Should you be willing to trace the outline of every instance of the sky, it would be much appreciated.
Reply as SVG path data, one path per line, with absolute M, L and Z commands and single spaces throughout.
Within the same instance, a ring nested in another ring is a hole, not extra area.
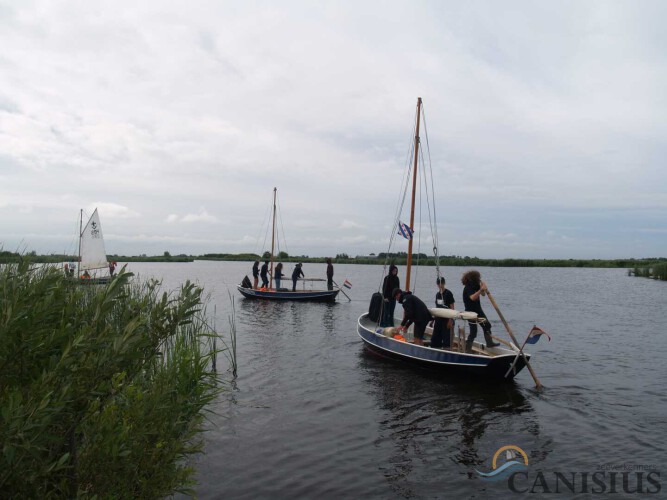
M 274 187 L 278 189 L 281 249 L 292 255 L 327 256 L 386 253 L 394 228 L 394 216 L 411 146 L 417 98 L 422 97 L 434 189 L 439 254 L 491 258 L 639 258 L 667 256 L 667 56 L 667 3 L 658 1 L 315 1 L 20 1 L 0 1 L 0 249 L 41 253 L 76 253 L 80 209 L 89 215 L 98 208 L 108 254 L 141 255 L 261 252 L 270 248 L 267 225 Z M 420 251 L 431 254 L 430 232 L 423 210 L 416 226 Z M 406 251 L 403 239 L 391 251 Z

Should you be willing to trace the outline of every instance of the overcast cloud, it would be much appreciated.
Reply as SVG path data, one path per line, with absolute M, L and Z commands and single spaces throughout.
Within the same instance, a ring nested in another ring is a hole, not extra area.
M 658 1 L 558 2 L 370 2 L 78 1 L 0 2 L 0 247 L 54 254 L 75 251 L 79 209 L 99 208 L 108 254 L 263 252 L 267 215 L 273 187 L 277 187 L 288 252 L 316 256 L 386 252 L 411 134 L 417 96 L 423 97 L 436 192 L 441 254 L 487 257 L 606 258 L 664 256 L 667 240 L 667 181 L 664 165 L 667 131 L 667 36 L 664 29 L 667 4 Z

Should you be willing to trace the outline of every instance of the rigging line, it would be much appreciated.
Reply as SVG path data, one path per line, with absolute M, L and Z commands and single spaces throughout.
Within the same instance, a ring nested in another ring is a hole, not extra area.
M 285 251 L 289 255 L 285 234 L 282 218 L 282 210 L 280 207 L 279 202 L 279 198 L 277 195 L 277 199 L 276 204 L 277 202 L 278 218 L 280 223 L 280 227 L 282 231 L 284 247 Z
M 257 252 L 260 256 L 260 258 L 264 258 L 264 253 L 268 250 L 264 250 L 262 249 L 266 248 L 267 243 L 268 233 L 270 229 L 271 223 L 271 214 L 273 203 L 273 197 L 271 197 L 271 201 L 269 207 L 268 216 L 266 222 L 266 227 L 264 241 L 262 247 L 260 250 L 261 253 Z
M 259 226 L 258 230 L 257 235 L 255 239 L 254 253 L 261 256 L 260 250 L 258 249 L 262 231 L 264 228 L 264 223 L 263 223 Z M 268 215 L 270 218 L 270 205 L 268 211 Z M 264 221 L 268 219 L 266 215 L 262 220 Z
M 404 171 L 407 171 L 401 183 L 401 190 L 399 194 L 396 206 L 394 219 L 392 224 L 390 237 L 389 240 L 389 244 L 382 271 L 379 288 L 381 288 L 381 284 L 388 264 L 391 258 L 390 253 L 397 235 L 398 225 L 409 187 L 412 170 L 412 164 L 411 159 L 414 152 L 414 140 L 416 133 L 416 128 L 417 116 L 415 112 L 415 118 L 413 125 L 409 146 L 404 165 Z
M 422 112 L 424 127 L 424 133 L 426 141 L 426 148 L 431 184 L 431 191 L 433 199 L 433 223 L 432 230 L 435 259 L 436 261 L 436 268 L 437 276 L 440 277 L 439 254 L 439 244 L 438 227 L 436 213 L 436 201 L 433 174 L 433 169 L 430 152 L 430 147 L 426 123 L 425 110 L 424 106 L 422 104 Z
M 435 197 L 432 186 L 430 191 L 429 188 L 427 175 L 423 175 L 423 181 L 424 189 L 426 193 L 428 213 L 431 236 L 433 242 L 437 247 L 437 240 L 434 235 L 435 203 Z M 421 159 L 424 171 L 426 170 L 424 157 L 422 153 Z
M 417 256 L 414 274 L 412 290 L 416 292 L 416 286 L 417 284 L 420 265 L 421 247 L 421 230 L 423 226 L 422 221 L 423 204 L 422 201 L 422 193 L 421 186 L 419 186 L 419 228 L 417 246 Z M 421 156 L 423 147 L 419 151 Z M 423 166 L 423 156 L 422 158 L 422 168 Z M 428 193 L 427 195 L 427 204 L 428 202 Z

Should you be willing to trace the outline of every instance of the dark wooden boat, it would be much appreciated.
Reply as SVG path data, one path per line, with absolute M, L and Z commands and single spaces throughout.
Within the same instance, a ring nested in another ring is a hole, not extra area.
M 437 349 L 426 346 L 417 345 L 385 336 L 377 321 L 373 321 L 364 313 L 358 320 L 357 333 L 364 342 L 367 349 L 375 354 L 385 358 L 410 364 L 424 369 L 441 371 L 469 377 L 477 377 L 485 379 L 510 380 L 525 367 L 525 361 L 523 357 L 519 357 L 516 364 L 507 377 L 504 376 L 512 366 L 518 353 L 518 348 L 510 343 L 509 348 L 501 347 L 487 348 L 484 343 L 474 342 L 472 355 L 464 352 L 464 342 L 454 338 L 451 349 Z M 530 354 L 525 354 L 526 358 L 530 359 Z
M 465 353 L 464 338 L 453 338 L 450 349 L 430 348 L 427 341 L 423 347 L 404 340 L 398 340 L 389 335 L 385 335 L 385 329 L 379 326 L 381 313 L 377 320 L 371 319 L 370 313 L 360 315 L 357 324 L 357 333 L 368 350 L 383 357 L 431 370 L 446 371 L 465 378 L 474 377 L 507 381 L 511 380 L 525 367 L 531 356 L 525 353 L 518 357 L 520 349 L 513 343 L 501 340 L 506 347 L 487 347 L 485 343 L 473 342 L 472 353 Z M 414 231 L 414 219 L 418 161 L 420 144 L 419 135 L 422 100 L 418 98 L 415 133 L 412 195 L 410 221 L 410 229 Z M 412 237 L 408 242 L 406 281 L 406 291 L 410 286 L 410 276 L 412 261 Z M 396 226 L 400 225 L 400 221 L 396 220 Z M 429 334 L 430 327 L 425 334 Z
M 254 299 L 280 301 L 305 301 L 328 302 L 334 302 L 340 290 L 339 289 L 331 290 L 304 290 L 290 291 L 270 289 L 268 290 L 258 290 L 237 285 L 239 291 L 245 298 Z
M 244 285 L 243 283 L 237 285 L 237 289 L 245 298 L 252 299 L 278 301 L 301 301 L 334 302 L 341 288 L 336 287 L 332 290 L 319 290 L 315 289 L 290 291 L 286 289 L 277 289 L 273 287 L 274 262 L 276 221 L 276 198 L 277 190 L 274 186 L 273 195 L 272 222 L 272 239 L 270 261 L 270 279 L 268 289 L 254 289 L 248 284 Z M 322 279 L 298 279 L 305 285 L 306 282 L 315 282 L 326 281 Z M 286 279 L 285 282 L 293 283 L 291 280 Z

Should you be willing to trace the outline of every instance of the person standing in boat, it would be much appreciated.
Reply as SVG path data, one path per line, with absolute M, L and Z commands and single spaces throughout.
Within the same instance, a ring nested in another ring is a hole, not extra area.
M 111 277 L 113 277 L 115 275 L 115 271 L 117 264 L 115 261 L 111 261 L 113 262 L 109 262 L 109 272 Z
M 253 265 L 252 269 L 253 279 L 254 277 L 253 289 L 257 289 L 258 287 L 259 273 L 259 262 L 260 261 L 256 260 Z
M 268 288 L 269 284 L 268 273 L 269 264 L 269 260 L 266 260 L 264 264 L 263 264 L 261 268 L 260 275 L 262 282 L 262 288 Z
M 297 263 L 293 271 L 292 275 L 293 287 L 292 291 L 295 292 L 296 290 L 297 280 L 301 277 L 305 277 L 305 276 L 302 270 L 302 265 L 301 263 Z
M 481 280 L 481 276 L 479 272 L 475 270 L 470 270 L 463 274 L 461 281 L 464 286 L 463 295 L 463 299 L 466 311 L 477 313 L 478 317 L 485 319 L 481 323 L 487 347 L 496 347 L 500 344 L 493 342 L 491 334 L 491 326 L 481 306 L 480 297 L 486 294 L 486 284 Z M 466 341 L 466 352 L 471 354 L 473 342 L 477 334 L 477 321 L 469 321 L 470 331 Z
M 431 347 L 436 348 L 451 348 L 451 331 L 454 325 L 454 320 L 449 318 L 443 318 L 435 317 L 433 328 L 433 333 L 431 341 Z M 435 281 L 439 289 L 436 295 L 435 300 L 436 308 L 443 308 L 454 309 L 455 300 L 451 291 L 445 287 L 446 281 L 444 277 L 440 277 Z
M 276 290 L 280 288 L 281 282 L 282 277 L 286 276 L 282 273 L 283 265 L 282 263 L 279 263 L 274 270 L 274 278 L 276 285 Z
M 423 345 L 423 338 L 426 327 L 432 319 L 432 317 L 425 303 L 409 291 L 403 292 L 399 287 L 392 291 L 393 298 L 403 305 L 404 313 L 404 318 L 398 332 L 405 333 L 410 325 L 414 323 L 414 338 L 413 343 L 417 345 Z
M 332 260 L 331 258 L 327 258 L 326 260 L 327 264 L 326 277 L 327 275 L 327 286 L 328 290 L 333 290 L 333 282 L 334 268 L 332 264 Z
M 396 300 L 392 294 L 393 290 L 400 287 L 400 280 L 398 276 L 398 268 L 392 264 L 390 266 L 388 275 L 384 278 L 382 290 L 383 296 L 383 303 L 382 316 L 380 326 L 383 327 L 394 327 L 394 315 Z

